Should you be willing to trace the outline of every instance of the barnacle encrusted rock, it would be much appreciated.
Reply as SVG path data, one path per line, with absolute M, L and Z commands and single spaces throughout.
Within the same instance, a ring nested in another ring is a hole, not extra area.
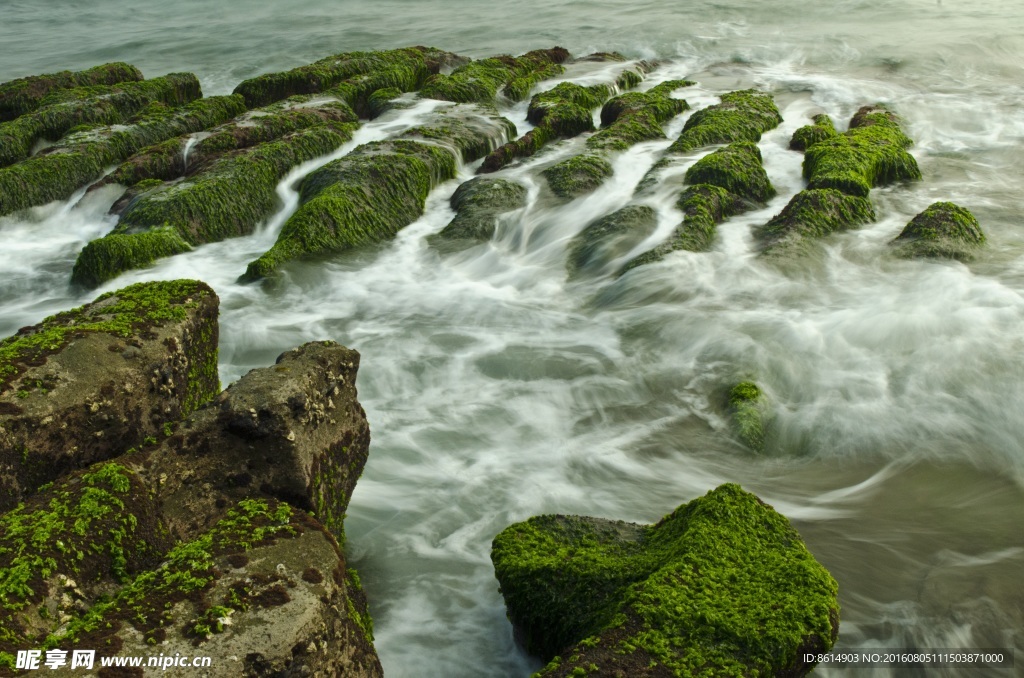
M 507 528 L 493 540 L 492 559 L 511 620 L 528 650 L 549 662 L 539 676 L 803 676 L 815 666 L 805 656 L 829 650 L 837 638 L 839 619 L 836 582 L 808 551 L 786 518 L 735 484 L 726 484 L 680 507 L 653 526 L 584 517 L 553 515 L 535 517 Z
M 62 474 L 110 458 L 163 436 L 165 428 L 212 398 L 220 390 L 217 366 L 219 297 L 205 284 L 191 279 L 137 284 L 103 296 L 80 308 L 57 314 L 0 342 L 0 510 L 7 509 Z
M 919 257 L 950 258 L 964 261 L 970 261 L 987 240 L 977 220 L 970 211 L 951 202 L 936 202 L 912 219 L 898 236 L 890 243 L 898 257 Z

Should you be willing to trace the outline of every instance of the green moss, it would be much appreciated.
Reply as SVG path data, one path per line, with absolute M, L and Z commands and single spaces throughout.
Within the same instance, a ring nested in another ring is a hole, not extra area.
M 681 134 L 669 149 L 669 153 L 685 153 L 708 145 L 732 143 L 738 141 L 759 141 L 763 133 L 777 127 L 783 120 L 770 94 L 752 90 L 742 90 L 721 95 L 721 103 L 695 112 L 687 121 Z
M 875 214 L 869 199 L 856 195 L 848 195 L 834 189 L 802 190 L 787 204 L 783 211 L 758 230 L 757 235 L 762 242 L 764 253 L 783 253 L 802 250 L 810 239 L 818 238 L 831 233 L 855 227 L 875 220 Z
M 440 232 L 431 238 L 431 243 L 436 245 L 440 241 L 463 240 L 474 242 L 488 240 L 493 237 L 499 215 L 525 206 L 528 192 L 525 186 L 516 182 L 502 179 L 490 179 L 478 177 L 459 185 L 449 202 L 456 213 L 455 218 Z
M 134 66 L 120 61 L 101 65 L 79 72 L 63 71 L 57 73 L 24 77 L 0 84 L 0 122 L 11 120 L 38 108 L 42 99 L 55 90 L 74 88 L 97 85 L 112 85 L 123 82 L 144 80 L 141 72 Z
M 731 193 L 756 203 L 765 203 L 776 194 L 763 167 L 761 154 L 756 144 L 752 142 L 735 142 L 700 159 L 687 172 L 685 178 L 688 184 L 707 184 L 725 189 Z
M 567 268 L 570 278 L 575 278 L 586 272 L 596 272 L 616 258 L 625 254 L 654 232 L 657 225 L 657 212 L 647 205 L 629 205 L 587 225 L 570 243 L 567 260 Z
M 55 91 L 40 100 L 38 110 L 6 123 L 0 123 L 0 167 L 6 166 L 28 157 L 36 142 L 43 139 L 56 141 L 73 128 L 85 124 L 111 125 L 124 122 L 154 101 L 172 105 L 182 105 L 202 96 L 197 78 L 189 73 L 173 73 L 163 77 L 141 82 L 127 82 L 106 86 L 100 85 Z
M 399 139 L 423 139 L 446 146 L 461 158 L 463 162 L 471 162 L 485 156 L 508 139 L 513 138 L 516 134 L 516 127 L 511 121 L 499 115 L 491 106 L 458 105 L 439 111 L 430 122 L 410 129 L 400 135 Z
M 528 649 L 547 660 L 558 652 L 563 659 L 544 668 L 539 676 L 567 676 L 580 667 L 598 666 L 609 676 L 638 663 L 662 668 L 666 675 L 695 676 L 782 675 L 802 661 L 802 651 L 826 652 L 834 643 L 838 629 L 837 584 L 808 551 L 788 520 L 736 485 L 726 484 L 676 510 L 653 527 L 570 516 L 540 516 L 511 526 L 494 538 L 492 559 L 511 620 L 521 633 Z
M 312 254 L 343 251 L 391 238 L 401 229 L 422 215 L 427 195 L 434 186 L 455 176 L 455 157 L 450 151 L 442 147 L 409 140 L 396 140 L 365 144 L 346 156 L 330 163 L 306 177 L 300 186 L 301 206 L 285 224 L 273 248 L 248 266 L 245 278 L 256 279 L 267 276 L 291 259 Z
M 694 84 L 685 80 L 674 80 L 662 83 L 645 92 L 631 92 L 614 97 L 603 106 L 601 113 L 602 129 L 587 140 L 587 147 L 592 150 L 624 150 L 639 142 L 664 138 L 662 124 L 689 108 L 685 100 L 670 97 L 672 91 Z
M 31 329 L 0 341 L 0 391 L 11 387 L 13 379 L 29 364 L 38 364 L 49 355 L 59 351 L 76 336 L 91 332 L 101 332 L 124 338 L 130 338 L 155 326 L 182 320 L 187 316 L 188 310 L 196 305 L 198 297 L 215 294 L 205 283 L 191 280 L 176 280 L 135 284 L 100 296 L 88 305 L 52 316 Z M 216 394 L 208 393 L 207 398 Z
M 570 56 L 566 50 L 557 47 L 549 50 L 534 50 L 519 57 L 501 56 L 471 62 L 458 68 L 448 75 L 440 74 L 430 77 L 421 89 L 421 95 L 430 98 L 463 103 L 492 103 L 503 88 L 506 95 L 515 102 L 525 98 L 535 83 L 562 73 L 564 69 L 560 64 Z
M 98 580 L 116 584 L 127 581 L 130 574 L 155 564 L 166 546 L 154 518 L 155 508 L 143 483 L 133 472 L 115 462 L 92 467 L 88 472 L 74 474 L 48 490 L 0 517 L 0 629 L 0 651 L 13 651 L 38 642 L 39 624 L 56 628 L 57 620 L 51 620 L 45 603 L 52 580 L 61 575 L 73 580 L 72 588 L 90 589 Z M 38 615 L 38 622 L 28 621 Z
M 367 116 L 372 119 L 376 118 L 392 107 L 392 101 L 403 93 L 401 89 L 394 87 L 388 87 L 377 90 L 367 98 Z
M 950 258 L 965 261 L 971 260 L 977 250 L 986 243 L 985 236 L 977 220 L 970 211 L 951 202 L 935 202 L 911 220 L 896 239 L 891 242 L 898 256 L 907 257 L 925 257 Z
M 839 136 L 830 117 L 825 114 L 818 114 L 813 117 L 814 124 L 805 126 L 800 128 L 794 132 L 790 142 L 790 149 L 803 152 L 812 145 L 826 139 Z
M 349 568 L 346 571 L 346 601 L 349 617 L 362 632 L 367 643 L 372 646 L 373 640 L 373 621 L 367 610 L 360 610 L 356 604 L 356 600 L 363 597 L 363 589 L 358 573 L 355 569 Z
M 850 195 L 866 197 L 872 187 L 884 185 L 898 181 L 918 180 L 922 176 L 914 158 L 906 150 L 913 142 L 902 132 L 897 117 L 881 108 L 865 107 L 855 116 L 847 133 L 826 138 L 807 148 L 803 168 L 809 189 L 835 189 Z
M 729 396 L 729 404 L 737 434 L 747 445 L 756 451 L 760 452 L 764 450 L 766 426 L 769 404 L 766 396 L 756 383 L 749 381 L 739 383 L 731 389 Z
M 113 233 L 103 238 L 89 242 L 76 259 L 71 278 L 73 283 L 92 289 L 113 278 L 126 270 L 141 268 L 160 258 L 189 251 L 191 247 L 176 230 L 170 227 L 160 227 L 149 231 L 128 234 Z
M 71 135 L 45 152 L 10 167 L 0 168 L 0 215 L 70 197 L 77 189 L 102 176 L 108 166 L 122 161 L 143 148 L 171 138 L 209 128 L 233 117 L 244 111 L 244 104 L 239 97 L 210 97 L 176 108 L 159 105 L 149 106 L 127 124 L 97 128 Z
M 376 91 L 393 87 L 405 91 L 417 89 L 430 74 L 436 74 L 444 66 L 460 60 L 455 55 L 428 47 L 413 47 L 401 49 L 367 52 L 349 52 L 328 57 L 308 65 L 287 71 L 262 75 L 242 82 L 233 91 L 243 96 L 249 107 L 259 107 L 298 94 L 312 94 L 335 88 L 344 93 L 346 101 L 364 115 L 369 112 L 369 99 Z
M 570 199 L 582 196 L 595 190 L 599 187 L 604 180 L 612 176 L 613 172 L 611 164 L 602 156 L 594 154 L 582 154 L 567 159 L 541 172 L 551 189 L 557 196 Z

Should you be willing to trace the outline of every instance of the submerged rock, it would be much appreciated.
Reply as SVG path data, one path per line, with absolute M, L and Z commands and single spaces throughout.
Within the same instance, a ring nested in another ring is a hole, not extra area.
M 897 256 L 909 258 L 922 257 L 950 258 L 965 261 L 971 260 L 978 249 L 984 245 L 986 238 L 977 220 L 970 211 L 951 202 L 936 202 L 912 219 L 898 236 L 891 243 Z
M 801 253 L 811 240 L 836 232 L 856 227 L 875 220 L 875 212 L 868 198 L 855 195 L 848 195 L 836 189 L 802 190 L 787 204 L 783 210 L 755 232 L 761 242 L 762 252 L 770 254 Z
M 550 661 L 539 676 L 666 676 L 671 675 L 760 676 L 802 676 L 813 670 L 814 662 L 805 662 L 805 653 L 827 652 L 836 640 L 839 625 L 836 581 L 809 553 L 787 519 L 737 485 L 726 484 L 682 506 L 653 526 L 575 516 L 543 515 L 511 526 L 494 538 L 492 558 L 510 618 L 528 651 Z
M 495 232 L 499 216 L 505 213 L 525 207 L 527 198 L 527 188 L 521 184 L 508 180 L 477 177 L 460 185 L 450 199 L 451 206 L 456 212 L 456 216 L 442 231 L 431 237 L 431 244 L 440 245 L 442 241 L 454 241 L 461 240 L 474 243 L 491 239 Z
M 613 170 L 609 161 L 598 155 L 583 154 L 572 157 L 544 170 L 541 175 L 546 179 L 551 190 L 557 196 L 568 199 L 580 197 L 596 190 L 605 180 L 613 175 Z
M 510 139 L 514 138 L 517 133 L 514 123 L 498 114 L 493 107 L 469 104 L 463 104 L 440 109 L 431 121 L 408 130 L 399 136 L 403 139 L 420 139 L 440 144 L 448 148 L 465 163 L 473 162 L 487 155 Z
M 653 233 L 657 226 L 657 212 L 647 205 L 629 205 L 587 225 L 570 243 L 567 261 L 567 268 L 571 279 L 588 272 L 598 272 L 615 259 L 625 255 Z
M 62 474 L 110 458 L 164 435 L 165 427 L 196 409 L 219 392 L 218 365 L 217 295 L 202 282 L 183 280 L 137 284 L 102 296 L 86 306 L 51 317 L 0 342 L 0 510 L 7 509 Z
M 764 393 L 756 383 L 749 381 L 744 381 L 733 387 L 729 394 L 729 407 L 737 433 L 741 440 L 754 450 L 760 452 L 764 450 L 766 433 L 766 419 L 768 415 L 769 401 Z
M 430 98 L 462 103 L 493 103 L 498 94 L 502 93 L 514 102 L 524 99 L 536 83 L 564 72 L 564 67 L 560 65 L 570 57 L 568 51 L 559 47 L 532 51 L 518 57 L 513 57 L 505 55 L 471 62 L 461 66 L 449 74 L 438 74 L 430 77 L 421 89 L 421 95 Z
M 0 122 L 8 121 L 35 110 L 40 106 L 40 102 L 50 93 L 58 90 L 101 85 L 113 85 L 124 82 L 144 80 L 143 75 L 135 66 L 121 62 L 100 65 L 83 71 L 65 71 L 49 74 L 24 77 L 0 84 Z
M 695 112 L 687 121 L 680 135 L 667 151 L 671 153 L 685 153 L 712 144 L 726 144 L 738 141 L 758 142 L 762 134 L 777 127 L 783 120 L 770 94 L 753 90 L 742 90 L 721 95 L 721 103 Z

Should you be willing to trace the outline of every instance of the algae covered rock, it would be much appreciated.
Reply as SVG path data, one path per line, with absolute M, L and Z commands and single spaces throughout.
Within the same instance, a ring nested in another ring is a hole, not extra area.
M 570 199 L 576 198 L 592 192 L 602 184 L 604 180 L 612 176 L 613 170 L 610 162 L 600 155 L 592 154 L 584 154 L 569 158 L 546 169 L 542 172 L 552 192 L 559 197 Z
M 770 94 L 753 90 L 742 90 L 721 95 L 721 103 L 695 112 L 687 121 L 680 135 L 669 149 L 669 153 L 685 153 L 708 145 L 732 143 L 738 141 L 759 141 L 762 134 L 778 126 L 783 120 Z
M 629 205 L 587 225 L 570 243 L 567 265 L 570 278 L 574 278 L 588 272 L 597 272 L 616 258 L 623 256 L 652 234 L 657 226 L 657 212 L 647 205 Z
M 449 74 L 438 74 L 430 77 L 421 89 L 421 96 L 460 103 L 493 103 L 498 93 L 504 93 L 510 100 L 517 101 L 524 99 L 536 83 L 564 72 L 564 67 L 560 65 L 570 57 L 568 51 L 559 47 L 549 49 L 535 50 L 517 57 L 504 55 L 471 62 L 461 66 Z
M 199 281 L 180 280 L 137 284 L 100 297 L 84 307 L 57 314 L 0 342 L 0 510 L 6 509 L 62 474 L 123 453 L 163 434 L 166 426 L 191 412 L 219 392 L 217 365 L 218 330 L 217 317 L 219 300 L 213 290 Z
M 141 72 L 134 66 L 121 62 L 102 64 L 83 71 L 63 71 L 56 73 L 24 77 L 0 84 L 0 122 L 11 120 L 38 108 L 42 99 L 55 90 L 101 85 L 112 85 L 123 82 L 144 80 Z
M 951 258 L 963 261 L 968 261 L 973 258 L 977 250 L 984 245 L 986 239 L 977 220 L 970 211 L 951 202 L 936 202 L 912 219 L 898 236 L 890 243 L 898 256 L 910 258 L 919 257 Z
M 671 94 L 676 90 L 694 84 L 686 80 L 671 80 L 659 84 L 644 92 L 629 92 L 612 98 L 602 108 L 601 115 L 602 129 L 587 140 L 587 148 L 596 151 L 619 151 L 624 150 L 642 141 L 665 138 L 662 124 L 689 108 L 686 100 L 673 98 Z
M 456 211 L 456 217 L 441 231 L 431 238 L 431 243 L 436 244 L 442 241 L 464 240 L 474 242 L 489 240 L 494 236 L 499 215 L 524 207 L 527 200 L 527 188 L 521 184 L 509 180 L 478 177 L 461 184 L 457 189 L 450 200 L 451 207 Z
M 653 526 L 574 516 L 544 515 L 511 526 L 494 538 L 492 559 L 511 620 L 529 651 L 549 661 L 539 676 L 658 676 L 681 675 L 734 676 L 803 676 L 815 666 L 804 662 L 805 653 L 826 652 L 836 640 L 839 624 L 836 582 L 808 551 L 787 519 L 735 484 L 726 484 L 680 507 Z
M 761 154 L 756 144 L 747 140 L 733 143 L 698 160 L 687 172 L 685 176 L 687 184 L 706 184 L 722 188 L 731 193 L 754 203 L 765 203 L 777 194 L 763 167 Z
M 826 114 L 818 114 L 813 117 L 813 124 L 802 127 L 795 131 L 791 139 L 789 146 L 791 150 L 804 151 L 815 143 L 838 135 L 831 118 Z
M 769 403 L 767 397 L 758 385 L 750 380 L 739 383 L 730 390 L 729 397 L 729 408 L 737 434 L 743 442 L 756 451 L 764 451 Z
M 487 155 L 510 139 L 514 138 L 517 132 L 516 127 L 510 120 L 499 115 L 493 107 L 473 104 L 459 104 L 440 109 L 430 121 L 405 131 L 398 137 L 402 139 L 420 139 L 445 146 L 465 163 L 473 162 Z
M 785 207 L 782 211 L 756 232 L 764 253 L 777 254 L 799 252 L 806 248 L 809 241 L 839 231 L 848 229 L 874 221 L 875 213 L 869 199 L 858 195 L 849 195 L 834 189 L 801 190 Z

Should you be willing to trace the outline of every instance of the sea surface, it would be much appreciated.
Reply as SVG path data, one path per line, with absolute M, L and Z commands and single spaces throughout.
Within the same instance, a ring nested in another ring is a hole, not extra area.
M 504 173 L 530 186 L 530 204 L 503 223 L 493 241 L 455 255 L 440 255 L 425 243 L 454 216 L 447 202 L 458 182 L 445 183 L 430 196 L 426 214 L 386 245 L 287 268 L 281 285 L 237 284 L 248 262 L 268 248 L 298 201 L 293 182 L 326 159 L 299 167 L 279 188 L 282 209 L 252 236 L 201 247 L 83 294 L 67 286 L 70 269 L 82 245 L 113 227 L 107 210 L 120 191 L 111 187 L 0 220 L 0 336 L 135 281 L 189 277 L 207 280 L 222 298 L 220 368 L 224 385 L 306 340 L 333 338 L 363 354 L 357 386 L 374 436 L 369 461 L 347 514 L 348 552 L 368 591 L 380 659 L 388 677 L 526 676 L 540 664 L 516 646 L 489 559 L 490 541 L 506 525 L 540 513 L 574 513 L 649 523 L 723 482 L 739 482 L 788 516 L 839 583 L 843 618 L 838 648 L 1014 647 L 1018 668 L 998 671 L 818 668 L 823 677 L 1022 675 L 1024 652 L 1024 3 L 1007 0 L 874 0 L 666 2 L 486 2 L 482 0 L 345 2 L 69 0 L 0 1 L 0 80 L 117 60 L 133 62 L 150 78 L 171 71 L 194 71 L 208 94 L 228 93 L 239 80 L 345 51 L 424 44 L 479 57 L 561 45 L 578 55 L 606 49 L 662 63 L 641 88 L 680 76 L 699 83 L 676 93 L 698 109 L 730 90 L 755 86 L 773 93 L 786 121 L 759 142 L 767 171 L 779 194 L 766 208 L 724 222 L 711 253 L 679 253 L 618 279 L 608 274 L 567 282 L 565 256 L 569 240 L 594 219 L 637 200 L 658 209 L 660 238 L 680 220 L 671 185 L 638 199 L 633 188 L 682 128 L 686 114 L 666 124 L 667 139 L 638 145 L 614 160 L 615 178 L 590 196 L 562 205 L 544 201 L 537 169 L 579 149 L 571 140 Z M 825 239 L 808 257 L 779 266 L 758 258 L 752 234 L 801 189 L 800 155 L 786 148 L 793 131 L 824 110 L 842 126 L 859 106 L 885 102 L 903 117 L 925 180 L 872 191 L 878 222 Z M 974 211 L 989 241 L 973 263 L 895 260 L 886 245 L 914 215 L 936 200 L 952 200 Z M 759 456 L 735 441 L 722 398 L 731 383 L 756 378 L 775 405 L 769 449 Z M 424 101 L 366 124 L 334 157 L 428 119 L 435 104 Z M 593 67 L 571 67 L 562 79 L 592 82 L 607 74 Z M 501 104 L 503 112 L 526 132 L 525 104 Z

